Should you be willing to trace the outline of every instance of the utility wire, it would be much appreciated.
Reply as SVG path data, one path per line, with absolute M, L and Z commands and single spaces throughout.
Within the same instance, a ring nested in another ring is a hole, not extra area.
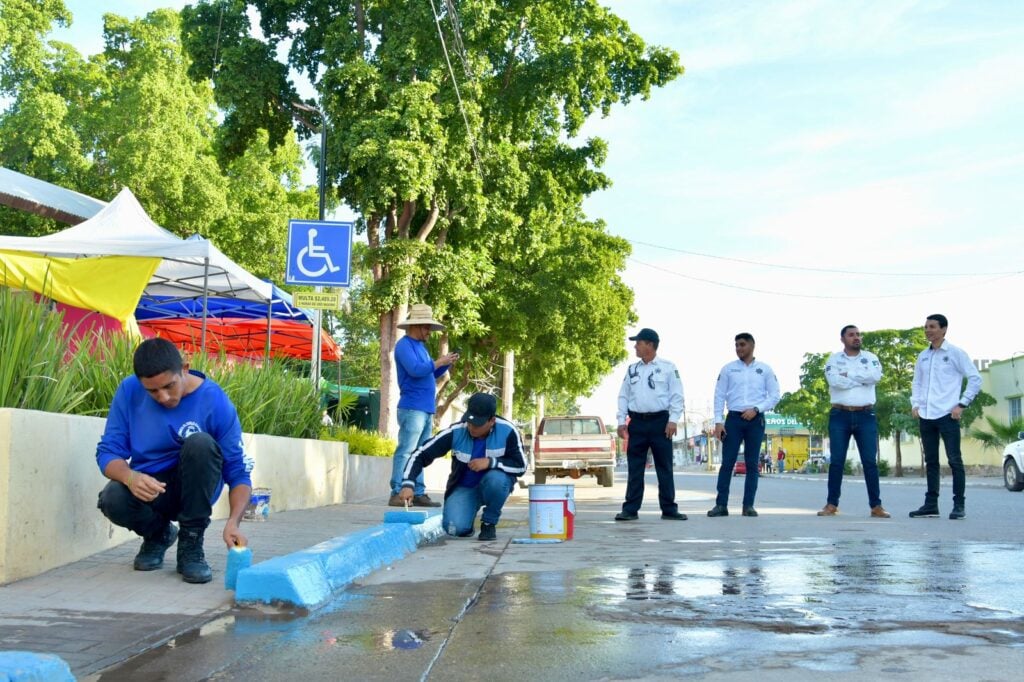
M 942 272 L 924 273 L 920 272 L 898 273 L 875 271 L 852 270 L 821 268 L 765 262 L 680 249 L 638 240 L 627 239 L 632 243 L 699 257 L 779 269 L 836 274 L 873 276 L 908 277 L 969 277 L 1010 276 L 1022 274 L 1024 270 L 988 272 Z
M 783 292 L 744 286 L 685 274 L 638 260 L 630 256 L 629 260 L 640 265 L 685 279 L 723 287 L 756 293 L 782 297 L 825 300 L 864 300 L 902 298 L 937 293 L 981 285 L 1016 276 L 1022 273 L 1012 273 L 1002 274 L 983 281 L 907 293 L 868 295 L 838 295 L 806 294 Z
M 460 111 L 464 120 L 471 147 L 472 152 L 477 169 L 480 170 L 480 162 L 476 144 L 475 138 L 471 129 L 449 56 L 447 46 L 443 34 L 440 17 L 438 14 L 434 0 L 430 0 L 433 14 L 438 31 L 439 38 L 458 102 Z

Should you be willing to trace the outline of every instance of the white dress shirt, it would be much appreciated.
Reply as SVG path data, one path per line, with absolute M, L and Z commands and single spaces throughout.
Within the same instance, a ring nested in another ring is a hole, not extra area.
M 629 366 L 618 395 L 618 408 L 617 419 L 620 426 L 625 425 L 629 411 L 645 413 L 669 411 L 669 422 L 678 422 L 681 418 L 684 406 L 683 386 L 676 367 L 672 362 L 656 357 L 650 362 L 637 361 Z
M 939 349 L 934 349 L 930 346 L 919 354 L 915 367 L 911 398 L 911 406 L 917 408 L 921 419 L 937 419 L 949 414 L 959 404 L 966 406 L 980 393 L 982 383 L 980 375 L 966 352 L 944 340 Z M 961 394 L 963 378 L 967 378 L 967 386 Z
M 772 410 L 780 398 L 780 391 L 777 379 L 772 369 L 766 364 L 755 359 L 748 365 L 737 358 L 723 367 L 716 383 L 714 398 L 714 412 L 717 424 L 723 424 L 723 415 L 726 405 L 730 411 L 743 411 L 756 407 L 761 414 Z
M 857 355 L 850 356 L 843 352 L 834 353 L 828 358 L 825 368 L 825 376 L 830 389 L 831 403 L 851 407 L 861 407 L 875 404 L 875 386 L 882 378 L 882 367 L 876 355 L 862 349 Z

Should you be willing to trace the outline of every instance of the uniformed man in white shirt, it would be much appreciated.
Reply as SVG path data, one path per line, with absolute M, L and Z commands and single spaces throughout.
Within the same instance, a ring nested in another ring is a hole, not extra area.
M 837 516 L 845 463 L 851 435 L 857 444 L 867 490 L 871 518 L 890 518 L 890 514 L 882 507 L 877 456 L 878 425 L 874 408 L 875 400 L 875 386 L 881 380 L 883 369 L 876 355 L 862 348 L 862 339 L 858 327 L 848 324 L 840 330 L 844 350 L 832 354 L 826 361 L 825 376 L 830 389 L 831 407 L 829 419 L 830 461 L 828 476 L 827 503 L 817 516 Z
M 924 330 L 930 346 L 919 354 L 915 367 L 911 398 L 913 416 L 919 419 L 921 440 L 924 453 L 927 478 L 927 489 L 924 506 L 909 513 L 911 518 L 939 516 L 938 499 L 940 486 L 939 439 L 943 440 L 953 480 L 953 509 L 949 515 L 950 519 L 963 519 L 965 515 L 965 490 L 966 478 L 960 448 L 960 419 L 963 412 L 981 391 L 981 377 L 968 355 L 961 349 L 945 341 L 948 321 L 944 315 L 934 314 L 927 317 Z M 968 380 L 966 388 L 962 388 L 964 379 Z
M 649 449 L 653 456 L 658 482 L 661 518 L 667 520 L 686 520 L 687 516 L 679 512 L 675 499 L 672 440 L 683 411 L 684 401 L 683 388 L 677 369 L 672 362 L 656 357 L 659 335 L 652 329 L 644 328 L 628 340 L 635 341 L 635 351 L 639 361 L 629 365 L 618 396 L 618 437 L 628 439 L 627 455 L 628 479 L 626 494 L 621 513 L 614 516 L 617 521 L 636 521 L 643 500 L 646 460 Z
M 765 432 L 765 413 L 772 409 L 780 399 L 779 385 L 773 370 L 766 364 L 754 358 L 755 341 L 751 334 L 745 332 L 736 335 L 734 339 L 737 358 L 723 367 L 716 382 L 714 402 L 715 436 L 723 442 L 722 463 L 718 475 L 716 504 L 706 515 L 710 517 L 728 516 L 728 502 L 731 479 L 741 443 L 743 444 L 746 469 L 742 511 L 743 516 L 758 517 L 754 504 L 758 483 L 758 459 Z M 723 421 L 723 414 L 727 406 L 729 410 Z

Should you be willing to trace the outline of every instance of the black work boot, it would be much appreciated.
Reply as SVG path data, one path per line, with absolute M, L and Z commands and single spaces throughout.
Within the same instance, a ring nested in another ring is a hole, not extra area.
M 193 527 L 183 527 L 180 531 L 180 537 L 177 550 L 177 572 L 182 574 L 184 581 L 190 583 L 206 583 L 212 579 L 212 571 L 205 559 L 203 548 L 204 535 L 205 529 Z
M 939 510 L 936 504 L 925 503 L 922 507 L 909 513 L 909 517 L 912 518 L 939 517 Z
M 141 547 L 134 560 L 134 569 L 140 571 L 150 571 L 159 569 L 163 564 L 165 553 L 170 546 L 174 544 L 178 534 L 178 528 L 172 523 L 168 523 L 166 527 L 155 536 L 145 538 Z
M 965 518 L 965 511 L 964 502 L 956 503 L 955 502 L 952 510 L 949 515 L 949 520 L 959 520 Z

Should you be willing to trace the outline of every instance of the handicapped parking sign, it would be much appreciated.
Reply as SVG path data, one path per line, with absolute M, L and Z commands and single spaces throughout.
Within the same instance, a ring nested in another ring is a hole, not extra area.
M 338 222 L 291 220 L 289 224 L 286 275 L 286 284 L 345 287 L 349 286 L 351 260 L 352 222 Z

